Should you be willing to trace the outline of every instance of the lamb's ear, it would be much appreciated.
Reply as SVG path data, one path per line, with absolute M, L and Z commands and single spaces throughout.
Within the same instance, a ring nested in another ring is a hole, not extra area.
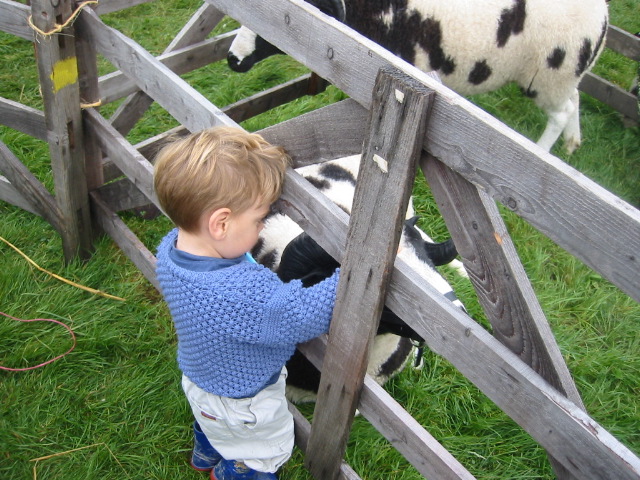
M 330 276 L 335 270 L 339 266 L 338 262 L 325 251 L 307 234 L 303 232 L 291 241 L 283 251 L 277 273 L 280 279 L 286 282 L 294 279 L 298 279 L 302 280 L 303 286 L 307 287 L 315 284 Z

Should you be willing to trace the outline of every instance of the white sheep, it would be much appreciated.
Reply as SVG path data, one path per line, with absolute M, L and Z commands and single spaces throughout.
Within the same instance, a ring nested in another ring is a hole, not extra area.
M 547 125 L 537 144 L 548 152 L 562 133 L 566 150 L 571 153 L 581 144 L 578 85 L 582 77 L 594 64 L 604 46 L 604 39 L 608 24 L 607 0 L 406 0 L 402 1 L 330 0 L 308 0 L 323 12 L 341 20 L 354 29 L 424 71 L 438 70 L 443 83 L 464 96 L 496 90 L 509 82 L 516 82 L 527 96 L 531 97 L 548 115 Z M 246 28 L 242 27 L 231 46 L 228 56 L 229 66 L 236 71 L 247 71 L 258 61 L 280 51 Z
M 267 218 L 258 243 L 252 253 L 256 260 L 277 272 L 283 280 L 288 281 L 294 278 L 301 278 L 305 286 L 315 283 L 330 275 L 339 264 L 323 250 L 294 222 L 282 213 L 274 213 Z M 435 270 L 435 265 L 453 263 L 466 276 L 459 260 L 453 260 L 457 254 L 451 241 L 435 243 L 423 232 L 416 227 L 413 207 L 410 203 L 400 242 L 398 255 L 422 277 L 460 308 L 464 308 L 445 279 Z M 421 340 L 417 334 L 392 312 L 385 307 L 375 339 L 367 372 L 381 385 L 404 367 L 414 350 L 412 340 Z M 331 200 L 346 211 L 350 213 L 361 156 L 357 155 L 301 168 L 297 170 Z M 314 401 L 319 383 L 319 373 L 301 353 L 297 352 L 288 364 L 287 395 L 294 403 Z

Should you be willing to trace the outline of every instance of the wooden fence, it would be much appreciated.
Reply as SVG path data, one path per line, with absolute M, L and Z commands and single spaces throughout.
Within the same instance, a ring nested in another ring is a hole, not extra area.
M 154 257 L 117 216 L 118 211 L 158 201 L 152 190 L 152 166 L 147 158 L 165 138 L 163 134 L 133 147 L 124 137 L 152 101 L 158 102 L 190 132 L 216 125 L 230 125 L 319 87 L 310 74 L 220 110 L 178 76 L 224 56 L 233 34 L 206 38 L 225 13 L 245 24 L 348 94 L 350 99 L 262 130 L 265 138 L 286 148 L 299 166 L 362 152 L 365 161 L 351 220 L 294 171 L 289 171 L 281 204 L 286 212 L 347 268 L 358 294 L 349 296 L 343 280 L 330 335 L 300 347 L 317 366 L 324 362 L 322 380 L 312 426 L 294 409 L 298 445 L 306 454 L 306 463 L 315 478 L 358 478 L 354 471 L 341 461 L 356 407 L 426 478 L 467 479 L 473 476 L 379 386 L 365 375 L 364 367 L 346 372 L 342 364 L 364 365 L 382 299 L 425 339 L 429 348 L 448 360 L 546 449 L 558 478 L 640 480 L 640 460 L 587 414 L 496 206 L 498 201 L 640 302 L 640 212 L 442 86 L 437 79 L 416 69 L 302 1 L 207 0 L 161 56 L 154 57 L 128 37 L 104 24 L 98 15 L 143 2 L 116 0 L 101 2 L 96 9 L 86 8 L 57 35 L 56 24 L 73 18 L 76 5 L 70 1 L 33 0 L 33 8 L 8 0 L 0 0 L 0 30 L 35 41 L 44 105 L 44 113 L 0 97 L 0 119 L 7 126 L 49 142 L 56 194 L 50 194 L 0 141 L 0 198 L 44 217 L 62 236 L 65 257 L 91 255 L 94 224 L 107 233 L 155 286 Z M 494 331 L 494 337 L 418 277 L 401 261 L 375 275 L 375 289 L 361 280 L 392 261 L 393 241 L 376 246 L 381 255 L 374 260 L 359 259 L 356 248 L 371 230 L 393 229 L 394 215 L 401 211 L 415 162 L 421 165 Z M 366 210 L 369 194 L 397 201 L 390 218 Z M 106 120 L 94 106 L 130 95 L 111 120 Z M 96 53 L 108 59 L 120 71 L 98 79 Z M 593 87 L 597 91 L 617 92 L 603 96 L 630 100 L 622 90 Z M 387 174 L 376 167 L 375 156 L 388 162 Z M 385 178 L 405 178 L 395 188 Z M 351 319 L 354 307 L 369 313 Z M 400 148 L 379 149 L 393 141 Z M 105 183 L 123 173 L 127 179 Z M 627 48 L 638 55 L 637 41 Z

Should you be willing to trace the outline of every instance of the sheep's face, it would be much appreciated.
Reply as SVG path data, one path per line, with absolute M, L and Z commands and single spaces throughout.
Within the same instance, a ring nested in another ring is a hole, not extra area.
M 273 55 L 284 53 L 273 45 L 269 43 L 252 31 L 243 26 L 239 30 L 235 38 L 230 47 L 227 57 L 229 67 L 234 71 L 243 73 L 248 71 L 258 62 Z

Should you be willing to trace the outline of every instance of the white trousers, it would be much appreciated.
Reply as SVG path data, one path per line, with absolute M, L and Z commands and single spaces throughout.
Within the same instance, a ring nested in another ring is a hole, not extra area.
M 282 369 L 278 382 L 267 387 L 251 398 L 235 399 L 213 395 L 201 389 L 183 375 L 182 386 L 195 417 L 212 446 L 227 460 L 243 461 L 248 467 L 261 472 L 274 472 L 290 458 L 294 443 L 294 420 L 288 409 L 285 393 L 286 368 Z

